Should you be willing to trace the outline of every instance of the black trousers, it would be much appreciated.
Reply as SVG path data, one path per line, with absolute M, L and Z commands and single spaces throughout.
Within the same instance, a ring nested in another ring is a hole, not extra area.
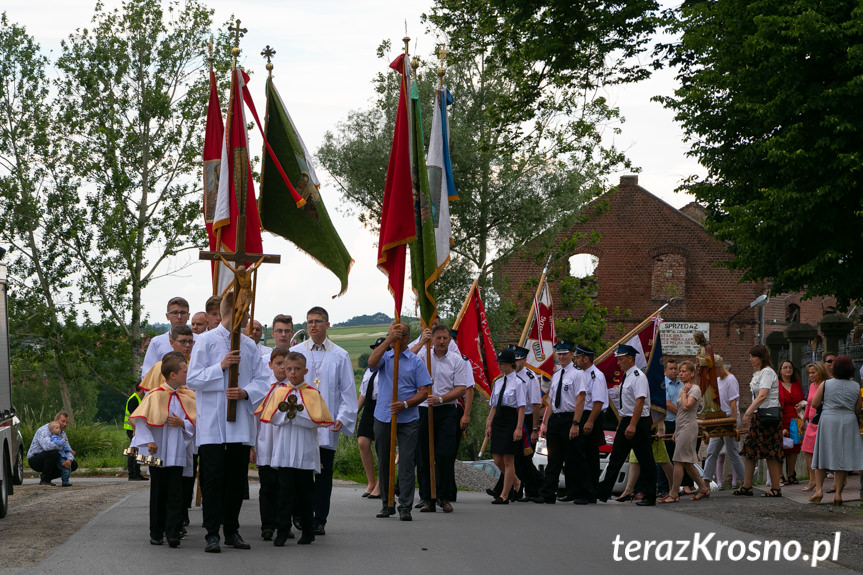
M 567 496 L 577 496 L 578 485 L 581 480 L 578 472 L 583 471 L 584 465 L 577 460 L 580 456 L 583 460 L 583 452 L 579 453 L 577 449 L 576 441 L 568 439 L 574 416 L 573 412 L 553 413 L 549 418 L 546 431 L 546 438 L 548 453 L 548 458 L 542 495 L 546 500 L 550 500 L 556 496 L 561 469 L 564 473 Z
M 199 449 L 199 456 L 201 480 L 203 521 L 208 536 L 219 534 L 220 525 L 223 525 L 223 533 L 226 538 L 236 533 L 239 528 L 239 516 L 247 481 L 250 447 L 239 443 L 201 445 Z
M 188 510 L 192 507 L 195 488 L 195 484 L 198 471 L 199 459 L 198 454 L 193 454 L 192 463 L 192 477 L 183 477 L 183 505 L 184 511 L 183 515 L 184 525 L 189 524 L 189 519 Z
M 34 454 L 33 457 L 28 459 L 28 463 L 33 470 L 41 473 L 40 481 L 49 481 L 61 477 L 61 473 L 59 469 L 60 457 L 60 452 L 56 450 L 52 450 Z M 73 472 L 78 469 L 78 462 L 73 460 L 69 471 Z
M 635 433 L 632 439 L 626 439 L 625 432 L 631 421 L 632 417 L 623 417 L 618 426 L 604 479 L 600 484 L 597 491 L 597 498 L 606 500 L 610 497 L 612 489 L 622 465 L 627 459 L 631 450 L 634 451 L 640 464 L 641 474 L 644 478 L 645 484 L 644 498 L 649 501 L 656 499 L 656 468 L 652 450 L 651 419 L 649 415 L 640 418 L 636 426 Z
M 335 451 L 321 447 L 320 450 L 320 457 L 322 468 L 319 474 L 314 475 L 314 522 L 322 525 L 326 525 L 330 509 L 330 504 L 333 482 L 333 478 Z
M 183 519 L 183 495 L 182 491 L 183 483 L 183 467 L 178 466 L 162 467 L 150 466 L 150 518 L 149 529 L 151 538 L 161 539 L 164 534 L 169 539 L 178 539 Z
M 594 489 L 594 494 L 599 482 L 600 471 L 599 462 L 600 460 L 599 453 L 600 448 L 606 444 L 604 430 L 604 413 L 600 412 L 594 422 L 592 432 L 588 435 L 580 434 L 579 437 L 582 441 L 583 449 L 586 463 L 587 471 Z M 583 430 L 585 424 L 591 415 L 591 411 L 584 411 L 582 416 L 580 430 Z
M 288 533 L 291 528 L 291 517 L 296 515 L 300 518 L 303 529 L 303 536 L 314 536 L 313 505 L 313 497 L 315 490 L 314 471 L 291 468 L 266 468 L 275 473 L 277 484 L 278 498 L 278 504 L 273 513 L 279 533 Z M 263 514 L 263 501 L 262 504 L 262 516 Z
M 279 469 L 268 466 L 258 466 L 258 470 L 260 486 L 259 493 L 259 501 L 261 525 L 261 531 L 270 530 L 275 531 L 278 527 L 278 518 L 280 506 L 280 488 Z M 306 498 L 311 502 L 313 498 L 313 490 L 314 486 L 312 483 L 312 491 L 306 494 Z
M 128 455 L 127 458 L 127 469 L 129 477 L 132 478 L 141 477 L 140 467 L 134 455 Z M 134 431 L 126 429 L 127 438 L 131 441 L 134 435 Z
M 458 421 L 456 405 L 444 405 L 432 408 L 434 432 L 435 468 L 436 490 L 437 499 L 443 501 L 452 501 L 451 497 L 455 489 L 455 473 L 454 468 L 457 449 Z M 417 468 L 420 498 L 424 501 L 432 501 L 431 490 L 428 416 L 429 408 L 420 407 L 419 434 L 417 449 Z

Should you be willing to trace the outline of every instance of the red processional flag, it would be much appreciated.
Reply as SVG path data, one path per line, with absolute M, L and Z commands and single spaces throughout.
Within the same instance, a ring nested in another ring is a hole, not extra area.
M 554 372 L 555 365 L 554 348 L 556 341 L 556 335 L 552 301 L 547 282 L 543 279 L 543 284 L 533 302 L 532 322 L 527 332 L 527 336 L 523 345 L 528 351 L 526 365 L 533 371 L 541 375 L 545 380 L 550 380 Z
M 475 386 L 482 390 L 486 396 L 490 396 L 492 383 L 501 373 L 496 360 L 496 355 L 491 337 L 487 316 L 479 292 L 479 287 L 475 284 L 468 296 L 468 300 L 457 328 L 456 344 L 463 355 L 468 358 L 472 367 Z
M 659 324 L 662 320 L 656 316 L 644 321 L 635 332 L 628 334 L 618 341 L 597 358 L 596 366 L 605 376 L 605 382 L 610 390 L 618 387 L 623 379 L 623 373 L 617 364 L 617 360 L 614 356 L 614 351 L 620 343 L 632 346 L 639 352 L 635 357 L 635 366 L 642 371 L 647 367 L 647 360 L 653 347 L 656 336 L 659 332 Z M 613 399 L 610 394 L 609 400 Z M 618 397 L 615 392 L 614 397 Z
M 227 155 L 223 121 L 218 92 L 218 85 L 213 70 L 210 70 L 210 91 L 207 114 L 203 155 L 203 210 L 210 251 L 226 251 L 222 237 L 225 228 L 231 224 L 231 204 L 230 191 L 227 181 L 222 181 L 221 174 L 227 174 Z M 229 269 L 222 264 L 214 261 L 211 264 L 211 274 L 215 278 L 218 270 L 219 283 L 213 287 L 217 293 L 222 293 L 231 282 L 233 275 Z M 217 233 L 222 228 L 222 234 Z
M 396 313 L 401 313 L 406 261 L 405 246 L 416 239 L 410 157 L 410 137 L 408 121 L 409 93 L 407 87 L 409 75 L 405 67 L 409 64 L 405 54 L 401 54 L 389 66 L 401 74 L 400 94 L 384 192 L 378 249 L 377 267 L 388 277 L 388 286 L 394 298 Z

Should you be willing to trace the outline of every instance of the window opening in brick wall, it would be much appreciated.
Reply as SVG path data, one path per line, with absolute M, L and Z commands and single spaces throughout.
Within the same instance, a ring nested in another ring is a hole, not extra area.
M 671 298 L 683 299 L 685 295 L 686 279 L 686 259 L 684 255 L 668 253 L 654 257 L 653 266 L 651 294 L 651 299 L 665 301 Z
M 569 258 L 569 268 L 570 282 L 579 288 L 584 289 L 585 293 L 588 297 L 597 297 L 598 293 L 598 286 L 596 278 L 594 274 L 599 262 L 599 257 L 593 254 L 587 254 L 583 253 L 574 255 Z

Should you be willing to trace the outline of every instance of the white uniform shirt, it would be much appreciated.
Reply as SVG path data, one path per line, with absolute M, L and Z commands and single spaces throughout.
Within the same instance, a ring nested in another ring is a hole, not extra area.
M 195 434 L 195 426 L 186 416 L 178 397 L 172 394 L 169 400 L 168 409 L 168 414 L 183 419 L 184 427 L 174 427 L 166 424 L 160 427 L 146 425 L 143 419 L 138 419 L 131 445 L 138 448 L 141 454 L 150 455 L 162 459 L 164 467 L 185 467 L 192 463 L 187 459 L 189 454 L 188 447 Z M 150 454 L 147 444 L 151 442 L 157 445 L 156 453 Z
M 602 401 L 602 410 L 608 407 L 608 393 L 607 384 L 605 376 L 595 365 L 591 365 L 587 370 L 583 370 L 583 382 L 586 393 L 584 411 L 592 411 L 594 402 Z
M 475 382 L 473 374 L 473 366 L 469 359 L 465 359 L 462 355 L 465 366 L 465 375 L 464 384 L 466 388 L 471 388 L 475 386 Z
M 540 386 L 539 379 L 534 375 L 532 371 L 525 367 L 520 371 L 515 373 L 524 384 L 526 397 L 525 415 L 533 414 L 534 405 L 542 403 L 542 394 Z
M 235 443 L 254 446 L 256 433 L 255 417 L 253 413 L 269 389 L 269 381 L 257 348 L 249 337 L 241 334 L 238 386 L 245 390 L 249 398 L 237 401 L 236 422 L 226 421 L 227 403 L 226 392 L 229 380 L 229 369 L 222 370 L 220 363 L 230 350 L 230 332 L 220 324 L 214 329 L 201 334 L 193 347 L 188 370 L 187 387 L 196 392 L 197 427 L 196 445 Z
M 720 406 L 727 416 L 731 416 L 730 402 L 739 398 L 739 382 L 733 374 L 729 373 L 725 378 L 718 378 L 717 382 L 719 393 Z M 738 418 L 739 416 L 739 408 L 738 410 Z
M 548 400 L 554 413 L 559 413 L 574 412 L 577 395 L 579 391 L 581 383 L 580 377 L 581 373 L 572 362 L 564 368 L 559 369 L 552 377 L 551 386 L 549 393 Z M 557 389 L 562 385 L 560 405 L 556 407 Z
M 262 423 L 263 428 L 269 426 L 274 427 L 273 435 L 272 458 L 269 466 L 275 468 L 288 468 L 312 470 L 319 474 L 321 469 L 320 454 L 318 443 L 318 426 L 311 421 L 308 410 L 298 411 L 293 419 L 288 419 L 286 413 L 276 410 L 270 423 Z M 296 395 L 298 405 L 302 404 L 302 395 L 295 388 L 287 395 Z M 337 437 L 337 433 L 327 432 Z
M 496 407 L 498 404 L 498 398 L 501 392 L 503 392 L 502 406 L 511 407 L 516 409 L 526 405 L 526 400 L 525 389 L 519 377 L 514 373 L 507 375 L 502 375 L 495 380 L 492 392 L 489 401 L 489 406 Z
M 271 462 L 273 446 L 274 426 L 263 422 L 256 418 L 257 436 L 255 447 L 256 456 L 255 458 L 257 466 L 270 466 Z M 287 384 L 283 382 L 276 382 L 271 385 L 270 392 L 279 387 L 283 387 Z
M 258 342 L 256 346 L 265 364 L 267 364 L 270 362 L 271 356 L 273 349 Z
M 637 399 L 643 397 L 645 399 L 641 414 L 642 418 L 650 415 L 650 411 L 649 386 L 647 378 L 637 367 L 634 366 L 627 370 L 620 388 L 620 402 L 621 400 L 620 415 L 623 417 L 630 417 L 633 415 Z
M 363 376 L 361 383 L 359 392 L 359 396 L 365 396 L 367 392 L 368 386 L 371 379 L 375 372 L 374 372 L 367 368 Z M 376 401 L 377 400 L 378 390 L 376 382 L 377 378 L 375 378 L 375 383 L 373 384 L 372 395 L 371 400 Z
M 431 377 L 433 382 L 431 395 L 442 397 L 457 387 L 465 386 L 466 376 L 464 372 L 465 368 L 465 362 L 460 352 L 448 350 L 442 358 L 437 356 L 432 348 L 431 353 Z M 453 405 L 457 404 L 457 399 L 453 399 L 440 405 Z M 422 353 L 419 357 L 426 367 L 426 354 Z M 419 404 L 424 407 L 428 407 L 428 400 Z
M 322 344 L 324 350 L 313 350 L 314 342 L 310 339 L 292 347 L 290 351 L 303 354 L 306 358 L 306 366 L 308 370 L 305 381 L 318 390 L 334 419 L 342 423 L 341 433 L 349 436 L 353 436 L 358 410 L 358 401 L 352 365 L 348 352 L 326 338 Z M 336 450 L 338 443 L 338 434 L 327 427 L 317 429 L 319 446 L 331 450 Z

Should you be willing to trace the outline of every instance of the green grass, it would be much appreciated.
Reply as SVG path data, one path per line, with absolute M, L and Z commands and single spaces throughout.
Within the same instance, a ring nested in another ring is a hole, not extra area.
M 377 338 L 386 336 L 388 331 L 388 325 L 375 325 L 373 326 L 360 326 L 337 328 L 330 328 L 327 332 L 328 338 L 348 352 L 351 358 L 352 362 L 354 368 L 358 368 L 357 360 L 360 355 L 371 351 L 369 346 L 374 343 Z

